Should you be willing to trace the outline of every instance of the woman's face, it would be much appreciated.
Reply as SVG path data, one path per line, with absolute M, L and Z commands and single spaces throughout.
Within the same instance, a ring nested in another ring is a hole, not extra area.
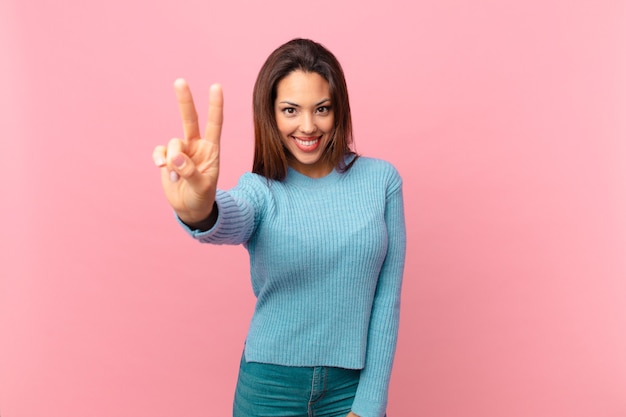
M 329 84 L 323 77 L 314 72 L 304 72 L 300 70 L 295 70 L 285 77 L 277 85 L 277 94 L 275 104 L 275 114 L 277 125 L 282 140 L 289 152 L 288 159 L 289 166 L 301 173 L 310 177 L 317 178 L 327 175 L 334 168 L 322 158 L 334 129 L 334 115 L 331 101 Z

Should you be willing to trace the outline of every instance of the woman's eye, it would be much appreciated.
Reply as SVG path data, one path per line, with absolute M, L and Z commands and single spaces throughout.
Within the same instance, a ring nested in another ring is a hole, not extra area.
M 296 113 L 296 109 L 292 107 L 287 107 L 289 108 L 285 108 L 282 110 L 284 114 L 289 115 L 294 115 Z
M 327 114 L 330 110 L 330 106 L 320 106 L 322 107 L 318 107 L 317 112 L 323 114 Z

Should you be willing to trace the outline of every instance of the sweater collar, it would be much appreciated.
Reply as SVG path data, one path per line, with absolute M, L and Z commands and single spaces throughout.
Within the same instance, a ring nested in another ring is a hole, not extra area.
M 287 174 L 285 179 L 285 183 L 298 186 L 307 187 L 322 187 L 327 186 L 333 184 L 340 178 L 342 174 L 338 172 L 336 168 L 331 171 L 330 173 L 325 176 L 317 178 L 309 177 L 301 173 L 290 167 L 288 167 Z

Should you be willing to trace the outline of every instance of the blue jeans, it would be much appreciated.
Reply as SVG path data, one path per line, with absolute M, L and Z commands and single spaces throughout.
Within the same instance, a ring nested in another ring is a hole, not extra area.
M 242 357 L 240 367 L 233 408 L 233 417 L 345 417 L 350 411 L 359 381 L 360 371 L 333 367 L 294 367 L 248 362 Z

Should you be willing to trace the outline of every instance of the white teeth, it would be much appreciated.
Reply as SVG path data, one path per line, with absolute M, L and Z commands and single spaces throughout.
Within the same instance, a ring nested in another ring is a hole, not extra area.
M 317 139 L 309 141 L 305 141 L 298 138 L 294 138 L 300 145 L 305 146 L 310 146 L 314 144 L 319 140 Z

